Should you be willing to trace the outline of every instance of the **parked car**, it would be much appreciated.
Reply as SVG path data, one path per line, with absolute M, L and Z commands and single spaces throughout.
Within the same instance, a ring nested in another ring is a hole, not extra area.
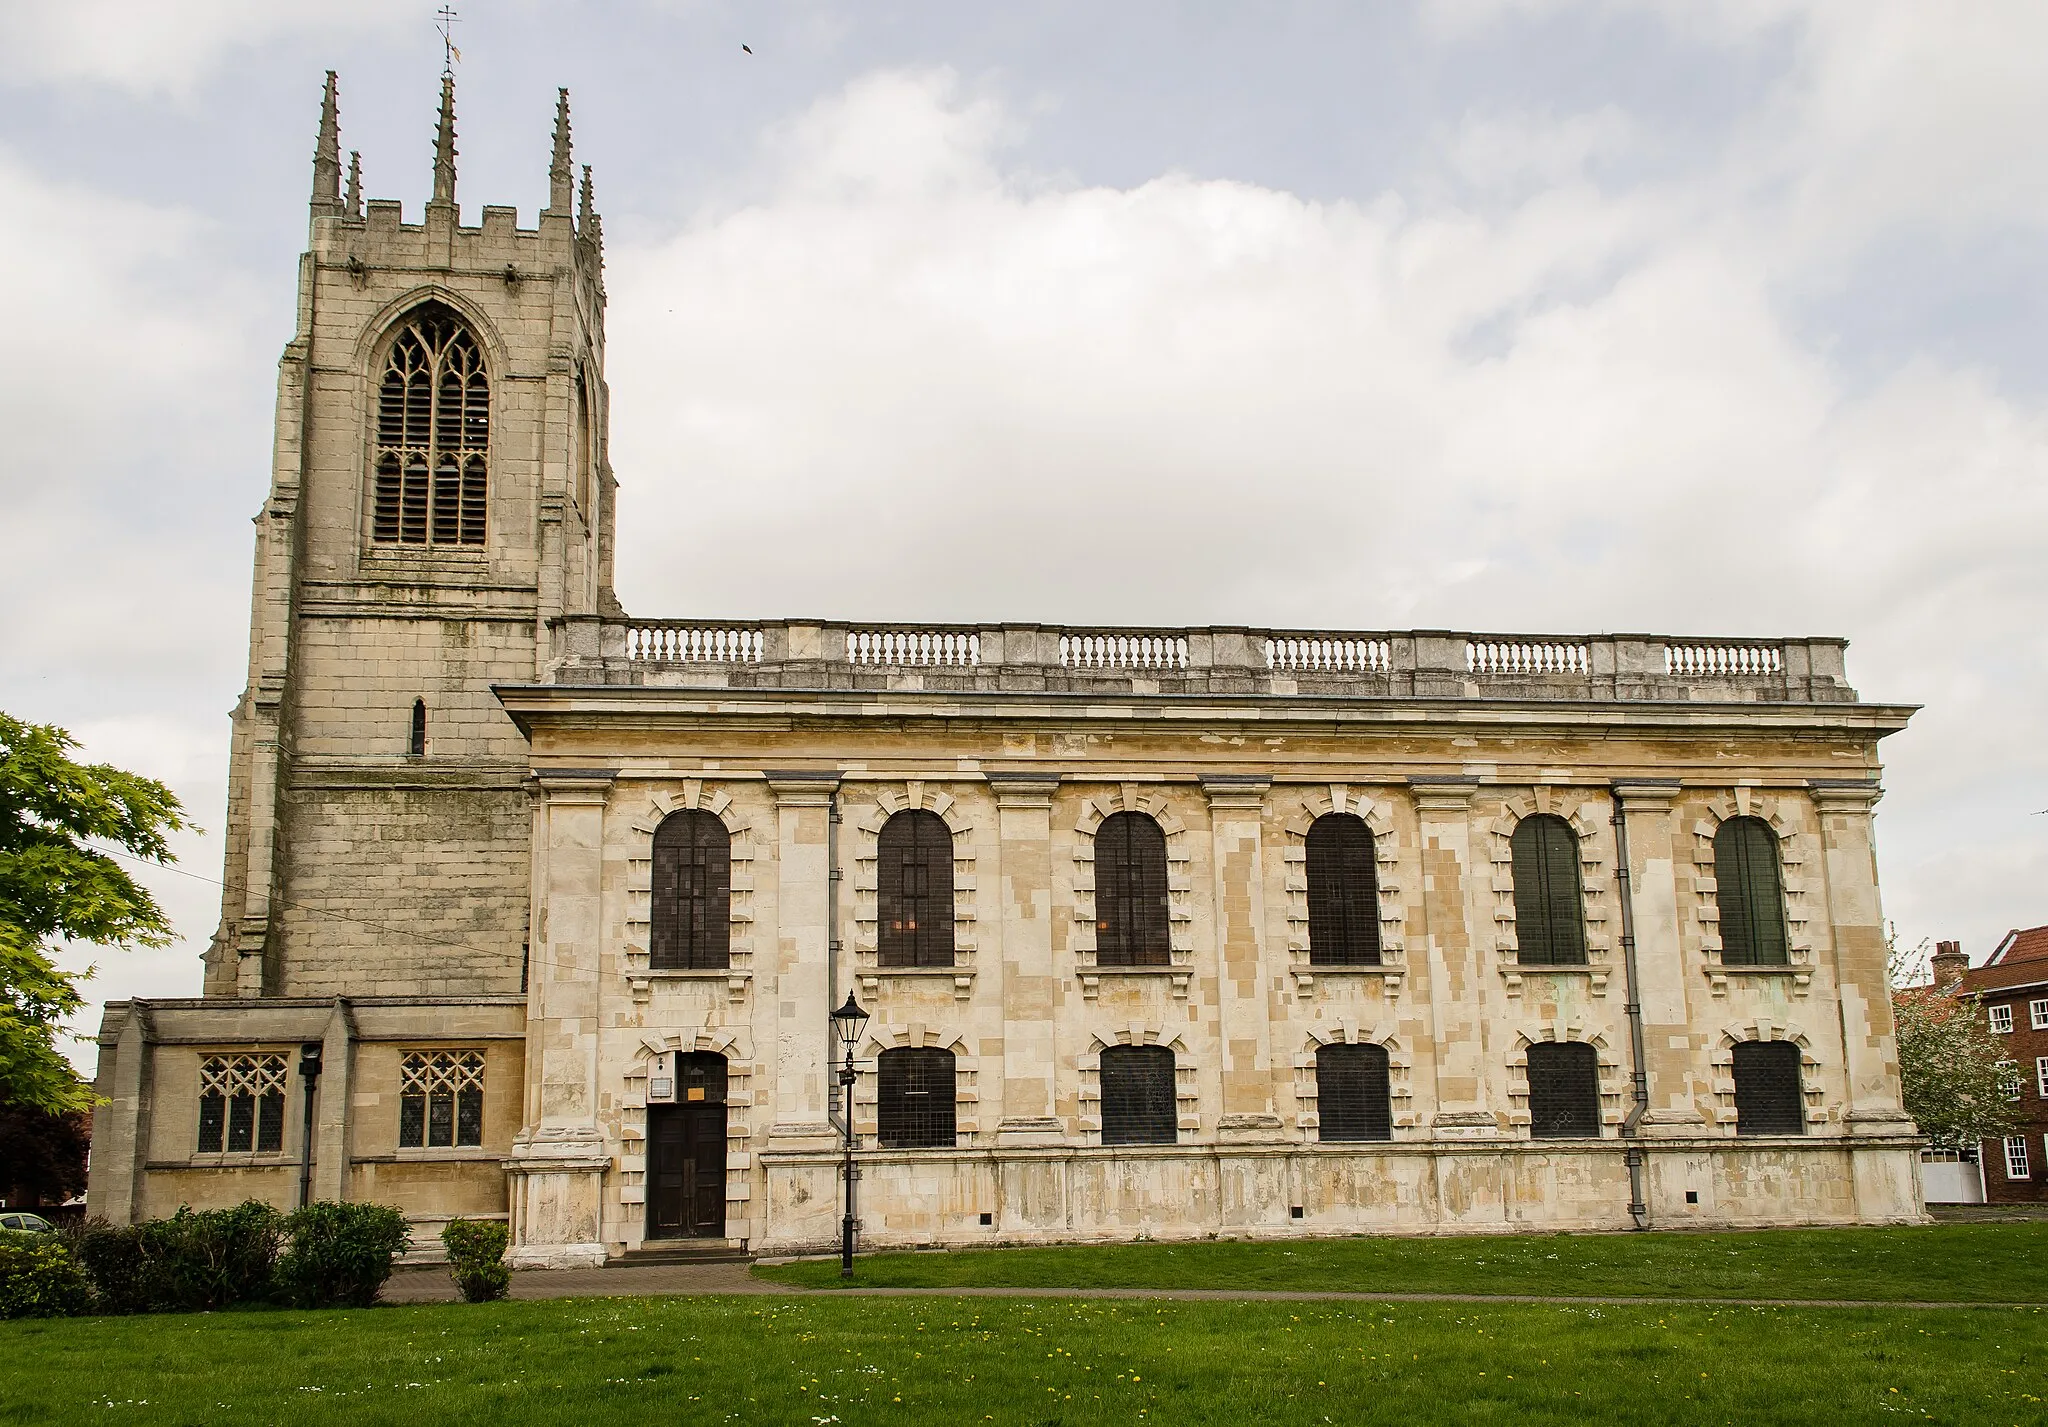
M 57 1230 L 50 1222 L 38 1214 L 20 1211 L 0 1212 L 0 1231 L 46 1235 L 56 1234 Z

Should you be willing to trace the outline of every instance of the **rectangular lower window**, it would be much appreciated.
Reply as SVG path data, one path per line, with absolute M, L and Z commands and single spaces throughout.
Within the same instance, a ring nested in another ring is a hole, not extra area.
M 2037 1030 L 2048 1030 L 2048 998 L 2030 1000 L 2029 1005 L 2030 1028 Z
M 2027 1178 L 2030 1172 L 2027 1140 L 2025 1136 L 2009 1136 L 2003 1140 L 2006 1165 L 2006 1177 L 2010 1180 L 2022 1180 Z
M 283 1149 L 287 1060 L 282 1053 L 208 1055 L 201 1060 L 199 1111 L 196 1148 L 198 1153 L 277 1153 Z
M 480 1146 L 482 1141 L 484 1056 L 481 1051 L 412 1052 L 402 1058 L 399 1112 L 399 1144 L 401 1148 L 448 1148 Z
M 2044 1101 L 2048 1101 L 2048 1056 L 2041 1056 L 2036 1058 L 2037 1093 Z

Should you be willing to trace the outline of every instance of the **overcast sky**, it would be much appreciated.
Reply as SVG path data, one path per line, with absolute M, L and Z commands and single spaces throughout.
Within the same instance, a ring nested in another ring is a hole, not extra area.
M 1390 4 L 471 3 L 456 26 L 462 206 L 544 203 L 553 89 L 572 88 L 578 160 L 593 163 L 606 227 L 621 599 L 640 615 L 780 615 L 1848 636 L 1850 677 L 1866 697 L 1927 706 L 1890 741 L 1878 834 L 1886 911 L 1906 944 L 1955 936 L 1980 961 L 2005 931 L 2048 914 L 2048 242 L 2048 5 L 2015 3 L 1525 0 Z M 440 52 L 428 0 L 0 0 L 0 602 L 0 709 L 72 728 L 91 753 L 171 782 L 207 831 L 178 843 L 186 877 L 151 873 L 186 940 L 166 953 L 101 953 L 100 997 L 194 995 L 218 900 L 229 720 L 245 663 L 251 524 L 267 486 L 276 357 L 290 334 L 322 70 L 340 71 L 343 148 L 362 150 L 367 194 L 424 203 Z

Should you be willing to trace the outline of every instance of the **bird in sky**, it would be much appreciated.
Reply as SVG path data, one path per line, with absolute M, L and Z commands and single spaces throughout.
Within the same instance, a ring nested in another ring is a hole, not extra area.
M 754 53 L 749 45 L 743 43 L 742 48 L 744 52 L 750 55 Z

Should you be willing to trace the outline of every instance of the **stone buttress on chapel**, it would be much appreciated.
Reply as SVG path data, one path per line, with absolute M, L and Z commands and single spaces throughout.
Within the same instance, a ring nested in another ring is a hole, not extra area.
M 365 1199 L 400 1206 L 426 1242 L 450 1216 L 509 1218 L 515 1264 L 591 1265 L 674 1238 L 780 1253 L 835 1241 L 840 1121 L 828 1011 L 851 991 L 870 1012 L 850 1111 L 863 1167 L 859 1232 L 867 1245 L 1919 1220 L 1917 1133 L 1901 1108 L 1872 834 L 1881 740 L 1913 711 L 1858 699 L 1838 639 L 703 620 L 630 619 L 611 593 L 615 484 L 606 456 L 601 227 L 559 97 L 546 208 L 524 229 L 512 207 L 457 208 L 453 82 L 444 76 L 429 203 L 416 223 L 343 168 L 333 75 L 322 105 L 295 333 L 280 362 L 273 480 L 257 522 L 248 683 L 234 714 L 224 905 L 196 999 L 112 1002 L 102 1023 L 90 1208 L 118 1222 L 256 1197 Z

